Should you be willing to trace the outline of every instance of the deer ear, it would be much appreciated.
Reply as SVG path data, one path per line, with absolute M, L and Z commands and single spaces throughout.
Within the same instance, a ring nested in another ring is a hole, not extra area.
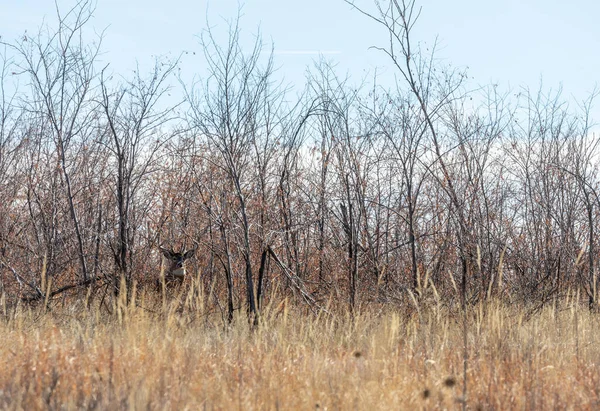
M 183 255 L 183 258 L 186 259 L 191 258 L 194 254 L 196 250 L 196 248 L 186 251 Z
M 159 248 L 164 256 L 168 259 L 173 259 L 173 255 L 172 251 L 166 249 L 162 247 L 159 247 Z

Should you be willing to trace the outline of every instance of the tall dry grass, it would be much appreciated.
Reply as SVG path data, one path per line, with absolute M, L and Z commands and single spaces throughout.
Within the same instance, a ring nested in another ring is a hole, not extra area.
M 462 388 L 463 345 L 461 315 L 448 313 L 440 307 L 422 308 L 409 315 L 392 309 L 362 310 L 352 319 L 345 315 L 300 314 L 301 310 L 284 305 L 266 308 L 260 326 L 254 330 L 241 315 L 227 328 L 219 316 L 210 314 L 198 306 L 194 312 L 179 312 L 176 305 L 167 304 L 159 315 L 143 308 L 123 305 L 112 316 L 98 308 L 86 309 L 83 304 L 47 311 L 22 307 L 2 313 L 0 329 L 0 409 L 227 409 L 283 410 L 288 409 L 368 410 L 383 409 L 452 409 L 460 407 Z M 492 303 L 473 308 L 469 315 L 469 360 L 467 406 L 471 409 L 598 409 L 600 384 L 600 330 L 598 316 L 567 301 L 560 308 L 550 306 L 529 317 L 521 309 Z

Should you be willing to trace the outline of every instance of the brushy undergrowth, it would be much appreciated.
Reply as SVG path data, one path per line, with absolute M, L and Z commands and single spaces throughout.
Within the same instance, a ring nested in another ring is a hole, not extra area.
M 231 325 L 225 326 L 220 316 L 199 310 L 184 313 L 167 305 L 163 314 L 132 306 L 121 306 L 117 315 L 81 304 L 49 311 L 21 307 L 2 314 L 0 326 L 0 409 L 214 409 L 233 410 L 318 409 L 341 410 L 412 409 L 459 409 L 462 400 L 463 340 L 462 315 L 434 307 L 409 314 L 388 308 L 364 309 L 351 318 L 347 315 L 302 313 L 300 309 L 283 304 L 266 308 L 259 326 L 253 329 L 240 312 Z M 493 303 L 472 307 L 468 314 L 468 389 L 466 398 L 468 409 L 598 409 L 600 384 L 600 316 L 576 304 L 565 302 L 542 309 L 532 315 L 517 307 Z

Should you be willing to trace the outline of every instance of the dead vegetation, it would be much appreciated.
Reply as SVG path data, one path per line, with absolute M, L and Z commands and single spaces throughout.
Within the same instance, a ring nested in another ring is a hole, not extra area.
M 275 63 L 259 36 L 244 50 L 239 16 L 217 35 L 218 25 L 203 30 L 198 48 L 206 64 L 192 69 L 198 81 L 185 85 L 178 75 L 183 59 L 157 58 L 152 67 L 121 77 L 102 62 L 102 30 L 93 30 L 94 1 L 80 0 L 63 13 L 57 8 L 56 25 L 16 39 L 0 38 L 0 336 L 0 409 L 416 409 L 491 409 L 598 408 L 598 357 L 598 217 L 600 210 L 600 139 L 589 116 L 597 92 L 572 110 L 559 92 L 473 87 L 465 70 L 440 63 L 434 47 L 423 50 L 410 34 L 422 13 L 415 1 L 344 2 L 365 16 L 365 30 L 376 24 L 388 34 L 374 50 L 385 53 L 400 82 L 358 86 L 336 72 L 334 62 L 321 60 L 308 68 L 305 87 L 295 96 L 276 77 Z
M 399 311 L 387 308 L 358 310 L 353 318 L 343 314 L 315 315 L 287 305 L 265 307 L 258 328 L 249 324 L 242 312 L 231 325 L 199 305 L 182 311 L 172 301 L 164 311 L 155 312 L 136 306 L 114 306 L 119 315 L 108 315 L 96 306 L 86 310 L 76 304 L 45 313 L 22 306 L 3 314 L 0 329 L 3 343 L 0 347 L 0 406 L 4 409 L 324 409 L 450 409 L 461 406 L 462 337 L 461 317 L 435 306 Z M 598 401 L 600 334 L 596 317 L 573 300 L 549 306 L 528 317 L 523 309 L 491 302 L 469 309 L 469 332 L 468 409 L 597 409 Z

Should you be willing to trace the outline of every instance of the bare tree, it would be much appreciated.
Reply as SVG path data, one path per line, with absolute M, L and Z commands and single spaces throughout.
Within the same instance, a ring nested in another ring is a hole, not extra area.
M 152 71 L 147 78 L 143 77 L 137 69 L 133 79 L 124 83 L 113 91 L 109 90 L 109 80 L 103 71 L 101 78 L 101 105 L 107 128 L 101 142 L 112 153 L 115 180 L 113 191 L 116 205 L 117 227 L 116 243 L 111 245 L 116 268 L 115 288 L 117 292 L 121 277 L 125 279 L 127 286 L 131 284 L 131 268 L 130 263 L 134 249 L 134 239 L 136 228 L 132 213 L 132 207 L 140 201 L 139 195 L 148 175 L 157 169 L 160 150 L 170 137 L 162 129 L 174 116 L 174 107 L 164 104 L 162 99 L 170 89 L 168 81 L 177 66 L 177 62 L 166 62 L 157 60 Z
M 467 279 L 472 269 L 475 252 L 473 248 L 474 244 L 465 214 L 465 207 L 455 186 L 456 177 L 448 167 L 446 157 L 447 151 L 443 144 L 443 131 L 436 125 L 442 114 L 441 110 L 463 95 L 461 91 L 466 75 L 462 72 L 447 68 L 440 70 L 441 74 L 436 70 L 434 58 L 435 46 L 429 56 L 423 55 L 419 49 L 413 46 L 411 33 L 420 15 L 420 9 L 416 7 L 416 1 L 391 1 L 382 3 L 376 2 L 376 10 L 373 14 L 357 6 L 354 1 L 345 1 L 384 28 L 389 35 L 387 47 L 373 47 L 388 55 L 416 100 L 428 129 L 430 140 L 435 158 L 435 166 L 439 169 L 441 176 L 433 173 L 433 177 L 440 178 L 440 186 L 447 195 L 457 229 L 458 250 L 462 268 L 461 294 L 463 307 L 467 302 Z
M 236 211 L 241 228 L 241 247 L 244 263 L 247 311 L 251 317 L 258 318 L 257 305 L 255 295 L 252 261 L 251 224 L 248 206 L 250 167 L 254 160 L 253 155 L 254 142 L 267 126 L 269 121 L 263 115 L 272 100 L 271 76 L 273 69 L 272 57 L 267 58 L 263 67 L 261 66 L 262 42 L 258 37 L 251 51 L 245 55 L 240 44 L 239 16 L 229 27 L 229 39 L 225 47 L 220 46 L 210 28 L 203 33 L 201 44 L 208 64 L 209 76 L 201 93 L 194 89 L 187 94 L 190 105 L 190 123 L 219 152 L 222 168 L 226 173 L 238 203 Z
M 25 76 L 33 99 L 26 101 L 26 110 L 34 114 L 43 125 L 50 124 L 46 131 L 50 133 L 56 148 L 57 162 L 61 171 L 76 241 L 81 273 L 83 281 L 89 280 L 89 274 L 86 250 L 86 235 L 81 226 L 76 203 L 76 193 L 72 179 L 72 174 L 77 158 L 71 158 L 68 153 L 76 145 L 84 146 L 86 140 L 90 138 L 94 127 L 94 89 L 97 78 L 95 67 L 101 43 L 102 37 L 97 38 L 95 43 L 87 44 L 84 40 L 84 27 L 92 17 L 94 9 L 92 0 L 82 0 L 64 14 L 57 8 L 58 27 L 54 32 L 47 28 L 41 29 L 36 38 L 25 35 L 14 43 L 3 43 L 17 55 L 15 62 L 15 72 L 20 76 Z

